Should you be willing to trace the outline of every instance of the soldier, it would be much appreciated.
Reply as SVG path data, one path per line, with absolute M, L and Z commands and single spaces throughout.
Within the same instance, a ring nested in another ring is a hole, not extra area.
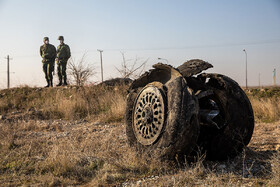
M 57 71 L 59 79 L 59 84 L 55 85 L 57 86 L 61 86 L 62 84 L 62 79 L 64 80 L 63 85 L 67 85 L 67 81 L 66 68 L 68 59 L 71 57 L 71 54 L 69 46 L 64 43 L 64 38 L 63 36 L 59 36 L 58 40 L 60 40 L 60 44 L 57 48 Z
M 48 37 L 44 37 L 43 42 L 44 40 L 44 46 L 43 44 L 40 48 L 40 54 L 43 59 L 42 61 L 43 63 L 43 70 L 45 74 L 45 77 L 47 82 L 47 86 L 44 87 L 53 87 L 53 76 L 52 74 L 54 70 L 54 66 L 56 55 L 56 49 L 53 45 L 49 44 L 49 39 Z

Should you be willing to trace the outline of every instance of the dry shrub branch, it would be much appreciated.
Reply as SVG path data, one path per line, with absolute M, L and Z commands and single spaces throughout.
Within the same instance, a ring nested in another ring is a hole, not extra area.
M 133 79 L 137 78 L 144 72 L 146 64 L 148 60 L 149 59 L 147 59 L 143 61 L 137 57 L 133 60 L 134 59 L 126 59 L 125 57 L 125 53 L 123 52 L 121 52 L 122 58 L 123 60 L 121 64 L 121 67 L 119 68 L 116 67 L 117 70 L 120 74 L 122 78 L 133 78 Z
M 89 83 L 89 79 L 94 75 L 95 75 L 95 71 L 94 67 L 86 63 L 86 54 L 84 54 L 80 60 L 76 61 L 72 58 L 71 57 L 67 64 L 68 68 L 68 73 L 76 86 L 82 86 L 88 83 Z

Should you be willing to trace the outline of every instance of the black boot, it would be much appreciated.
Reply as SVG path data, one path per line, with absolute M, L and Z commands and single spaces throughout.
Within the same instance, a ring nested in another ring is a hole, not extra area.
M 48 81 L 50 82 L 50 87 L 53 87 L 53 81 L 52 80 Z
M 51 81 L 47 80 L 47 85 L 44 87 L 46 88 L 50 86 L 50 82 Z
M 66 86 L 68 85 L 67 82 L 66 78 L 64 78 L 64 82 L 63 85 Z
M 60 78 L 59 82 L 60 83 L 55 86 L 62 86 L 62 80 Z

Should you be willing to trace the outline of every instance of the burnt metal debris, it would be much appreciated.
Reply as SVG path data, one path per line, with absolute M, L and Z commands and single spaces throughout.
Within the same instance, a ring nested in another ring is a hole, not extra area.
M 161 63 L 155 64 L 151 70 L 145 73 L 139 78 L 133 81 L 129 89 L 126 108 L 126 133 L 128 138 L 129 144 L 142 154 L 146 154 L 160 159 L 189 158 L 193 155 L 197 155 L 197 152 L 206 153 L 206 158 L 213 160 L 221 160 L 236 156 L 249 142 L 252 136 L 254 125 L 254 116 L 251 104 L 245 93 L 235 81 L 225 75 L 217 74 L 202 73 L 203 70 L 214 67 L 209 63 L 199 59 L 194 59 L 186 62 L 177 68 Z

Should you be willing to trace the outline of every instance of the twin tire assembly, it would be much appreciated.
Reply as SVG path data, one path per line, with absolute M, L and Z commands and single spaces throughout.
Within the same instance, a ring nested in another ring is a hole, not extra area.
M 164 64 L 159 63 L 154 65 L 154 69 L 147 72 L 133 82 L 129 89 L 127 100 L 125 120 L 126 120 L 126 132 L 130 146 L 135 147 L 140 154 L 144 153 L 153 157 L 161 159 L 173 159 L 176 157 L 185 158 L 198 152 L 202 153 L 206 153 L 207 158 L 211 160 L 220 160 L 236 156 L 249 142 L 252 136 L 254 125 L 254 120 L 253 111 L 249 100 L 244 92 L 235 81 L 226 76 L 218 74 L 208 74 L 200 72 L 214 66 L 206 62 L 198 59 L 194 59 L 186 62 L 177 68 Z

